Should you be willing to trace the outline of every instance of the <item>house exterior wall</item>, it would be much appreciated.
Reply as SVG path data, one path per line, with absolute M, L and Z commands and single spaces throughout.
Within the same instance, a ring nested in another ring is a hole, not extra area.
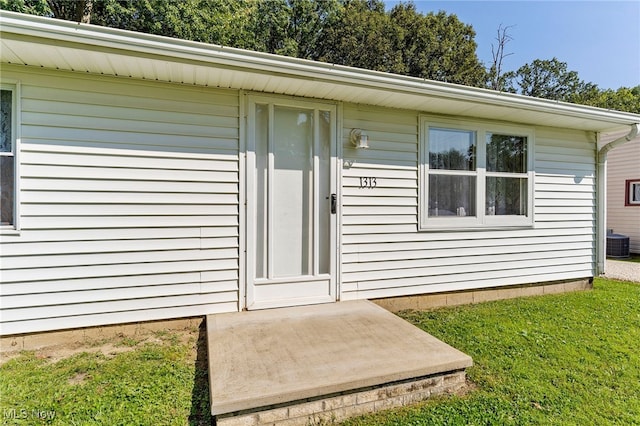
M 2 236 L 1 331 L 3 335 L 127 322 L 194 316 L 243 309 L 241 245 L 245 234 L 240 222 L 242 182 L 241 92 L 2 65 L 2 77 L 21 80 L 22 130 L 21 159 L 21 234 Z M 418 188 L 419 112 L 346 104 L 341 107 L 342 161 L 338 282 L 340 300 L 378 298 L 592 277 L 594 273 L 595 233 L 595 142 L 588 133 L 535 127 L 535 221 L 532 228 L 461 231 L 418 231 Z M 354 127 L 368 132 L 371 148 L 357 151 L 350 145 L 349 134 Z M 360 177 L 377 177 L 376 188 L 360 188 Z
M 632 179 L 640 181 L 640 142 L 622 144 L 610 151 L 607 156 L 607 229 L 613 229 L 614 233 L 629 236 L 630 252 L 640 254 L 640 206 L 625 206 L 626 186 L 624 181 Z
M 238 156 L 238 92 L 57 72 L 2 66 L 2 77 L 21 80 L 22 128 L 20 176 L 21 228 L 20 235 L 2 235 L 1 333 L 8 334 L 197 315 L 238 310 L 239 241 L 238 214 L 239 161 Z
M 587 133 L 544 128 L 535 128 L 535 222 L 532 228 L 461 231 L 417 231 L 418 209 L 418 113 L 349 105 L 344 107 L 344 155 L 347 168 L 343 171 L 342 282 L 341 287 L 342 299 L 377 298 L 428 293 L 592 277 L 595 245 L 595 150 L 593 140 Z M 349 128 L 360 128 L 368 132 L 371 149 L 355 151 L 348 142 Z M 377 176 L 377 188 L 359 189 L 359 176 Z

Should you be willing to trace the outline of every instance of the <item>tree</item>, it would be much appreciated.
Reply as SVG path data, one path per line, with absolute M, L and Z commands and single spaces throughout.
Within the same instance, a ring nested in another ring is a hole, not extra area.
M 339 0 L 274 0 L 270 1 L 258 0 L 184 0 L 179 2 L 162 0 L 105 0 L 95 3 L 93 22 L 100 25 L 203 42 L 292 56 L 313 59 L 316 51 L 317 40 L 322 34 L 327 23 L 334 19 L 339 7 Z
M 636 113 L 640 114 L 640 85 L 639 85 L 632 88 L 622 87 L 615 91 L 610 89 L 598 91 L 589 98 L 583 99 L 582 103 L 593 106 L 621 111 Z
M 567 70 L 567 64 L 558 60 L 556 57 L 551 60 L 544 60 L 536 59 L 532 63 L 523 65 L 515 72 L 506 73 L 505 77 L 509 83 L 508 90 L 515 93 L 519 93 L 524 95 L 560 101 L 573 102 L 586 94 L 591 93 L 598 88 L 595 84 L 585 82 L 579 79 L 577 72 Z
M 442 11 L 435 13 L 431 12 L 426 15 L 417 12 L 414 4 L 410 3 L 406 4 L 401 3 L 395 6 L 390 13 L 391 22 L 394 26 L 394 34 L 396 49 L 401 54 L 402 66 L 396 66 L 397 72 L 417 77 L 473 86 L 483 86 L 486 78 L 486 73 L 476 54 L 477 45 L 474 40 L 475 33 L 472 27 L 461 22 L 456 15 L 449 15 Z
M 512 53 L 505 53 L 505 48 L 508 43 L 514 39 L 511 36 L 507 31 L 514 26 L 509 26 L 503 27 L 501 23 L 497 30 L 497 35 L 496 39 L 497 45 L 492 44 L 491 48 L 492 56 L 492 64 L 488 72 L 488 88 L 501 91 L 505 89 L 506 79 L 503 70 L 503 59 L 514 54 Z
M 0 9 L 17 12 L 41 16 L 54 16 L 46 0 L 0 0 Z
M 0 9 L 29 14 L 51 17 L 78 22 L 89 23 L 91 18 L 93 5 L 93 0 L 0 0 Z
M 327 25 L 318 41 L 317 50 L 314 59 L 325 62 L 389 72 L 397 72 L 399 64 L 401 64 L 401 54 L 393 47 L 393 29 L 389 17 L 385 12 L 383 3 L 379 0 L 354 0 L 345 2 L 339 10 L 337 15 L 330 25 Z
M 253 22 L 252 29 L 256 43 L 250 48 L 254 50 L 308 59 L 315 59 L 317 55 L 317 46 L 328 22 L 335 18 L 339 5 L 338 0 L 317 1 L 313 0 L 274 0 L 272 1 L 258 1 Z
M 287 35 L 295 46 L 296 50 L 294 56 L 307 59 L 316 59 L 319 54 L 317 47 L 320 41 L 324 36 L 326 29 L 336 25 L 341 9 L 340 4 L 338 0 L 289 0 L 290 11 Z
M 93 6 L 93 0 L 46 0 L 52 12 L 54 17 L 67 20 L 84 23 L 89 23 L 91 19 L 91 15 Z
M 92 22 L 99 25 L 202 42 L 255 50 L 257 42 L 255 31 L 256 10 L 260 0 L 185 0 L 179 1 L 151 0 L 102 0 L 94 3 Z
M 286 0 L 272 0 L 268 1 L 262 1 L 257 4 L 254 32 L 256 43 L 254 50 L 291 56 L 296 49 L 289 41 L 287 35 L 287 29 L 290 17 L 290 9 Z

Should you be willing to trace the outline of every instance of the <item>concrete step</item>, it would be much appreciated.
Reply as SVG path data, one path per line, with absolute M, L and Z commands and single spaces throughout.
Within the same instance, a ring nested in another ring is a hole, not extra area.
M 333 410 L 332 418 L 343 417 L 350 411 L 354 415 L 384 407 L 403 405 L 439 392 L 451 390 L 464 384 L 464 370 L 473 364 L 471 358 L 369 301 L 349 301 L 327 304 L 214 315 L 207 316 L 207 331 L 212 415 L 216 416 L 219 424 L 295 424 L 294 419 L 308 420 L 328 415 Z

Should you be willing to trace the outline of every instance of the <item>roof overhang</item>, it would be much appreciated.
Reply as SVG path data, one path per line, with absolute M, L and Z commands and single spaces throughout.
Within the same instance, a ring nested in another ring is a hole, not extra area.
M 640 122 L 640 115 L 547 100 L 513 94 L 367 70 L 158 36 L 16 13 L 0 11 L 0 62 L 21 65 L 184 84 L 264 92 L 413 110 L 424 112 L 469 117 L 607 133 L 623 131 L 633 124 Z

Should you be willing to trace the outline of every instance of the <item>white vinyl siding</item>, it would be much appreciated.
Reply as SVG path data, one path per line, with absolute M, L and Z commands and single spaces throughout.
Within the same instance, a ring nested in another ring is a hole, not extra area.
M 343 149 L 344 159 L 342 205 L 342 267 L 341 296 L 342 300 L 387 297 L 593 277 L 595 230 L 595 146 L 586 133 L 536 127 L 535 174 L 534 211 L 535 221 L 532 228 L 464 231 L 418 231 L 418 113 L 352 105 L 345 105 L 344 110 Z M 360 128 L 369 135 L 369 150 L 355 150 L 349 145 L 348 134 L 352 128 Z M 377 188 L 359 188 L 359 177 L 377 177 Z
M 243 308 L 245 227 L 241 228 L 243 173 L 239 91 L 2 65 L 3 78 L 21 80 L 20 232 L 1 236 L 1 335 L 228 312 Z M 535 136 L 533 209 L 536 215 L 532 227 L 514 229 L 418 230 L 419 158 L 419 111 L 346 104 L 337 108 L 342 157 L 338 209 L 340 253 L 338 277 L 341 300 L 396 296 L 586 278 L 594 275 L 595 207 L 595 137 L 585 132 L 532 127 Z M 348 138 L 353 128 L 366 131 L 371 148 L 355 150 Z M 247 226 L 252 226 L 254 218 L 247 217 Z
M 640 141 L 636 140 L 617 147 L 609 152 L 607 158 L 607 229 L 613 229 L 614 233 L 625 235 L 630 238 L 630 252 L 640 254 L 640 206 L 625 206 L 625 180 L 640 180 Z
M 21 78 L 22 123 L 21 168 L 21 234 L 2 236 L 1 334 L 10 334 L 237 311 L 239 302 L 239 92 L 58 72 L 54 73 L 4 66 L 2 77 Z

